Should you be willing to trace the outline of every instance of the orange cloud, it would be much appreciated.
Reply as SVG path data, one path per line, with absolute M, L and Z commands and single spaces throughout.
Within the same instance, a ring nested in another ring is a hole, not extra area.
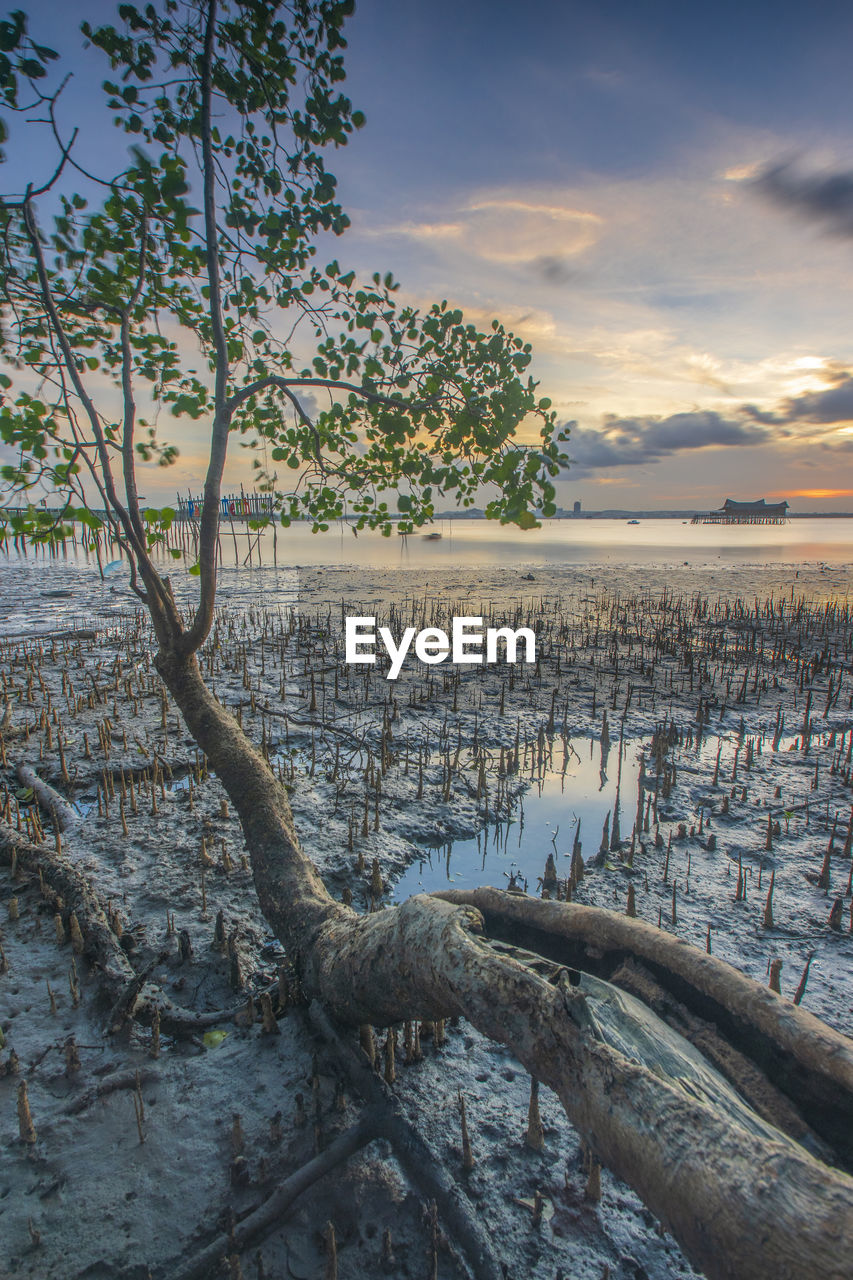
M 815 498 L 818 499 L 834 497 L 848 497 L 853 496 L 853 489 L 847 488 L 813 488 L 788 491 L 788 496 L 795 497 Z

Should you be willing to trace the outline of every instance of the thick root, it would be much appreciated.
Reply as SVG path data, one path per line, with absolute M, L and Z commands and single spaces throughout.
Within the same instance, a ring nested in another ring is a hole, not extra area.
M 482 911 L 488 935 L 532 950 L 555 961 L 603 977 L 653 1003 L 657 991 L 658 1012 L 678 1030 L 688 1035 L 691 1024 L 701 1040 L 703 1028 L 712 1028 L 719 1042 L 719 1067 L 740 1087 L 741 1082 L 725 1068 L 721 1055 L 729 1050 L 752 1063 L 778 1093 L 785 1096 L 846 1168 L 853 1169 L 853 1043 L 805 1010 L 793 1004 L 719 959 L 648 923 L 607 910 L 570 903 L 549 902 L 488 887 L 469 891 L 446 890 L 436 895 L 446 901 Z

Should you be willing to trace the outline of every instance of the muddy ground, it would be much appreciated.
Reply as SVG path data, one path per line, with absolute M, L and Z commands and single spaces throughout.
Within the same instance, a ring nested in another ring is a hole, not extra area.
M 289 789 L 301 837 L 333 892 L 360 910 L 386 909 L 402 876 L 441 849 L 449 877 L 463 842 L 515 835 L 523 809 L 530 839 L 512 865 L 484 857 L 480 881 L 541 893 L 547 855 L 553 852 L 559 881 L 543 891 L 564 895 L 579 838 L 586 872 L 571 884 L 574 899 L 623 911 L 632 885 L 638 914 L 724 957 L 761 983 L 777 972 L 783 999 L 794 998 L 811 956 L 802 1004 L 845 1033 L 853 1028 L 851 908 L 851 630 L 844 571 L 741 569 L 726 574 L 497 571 L 435 574 L 313 569 L 228 592 L 201 664 Z M 96 893 L 131 967 L 176 1006 L 205 1021 L 156 1036 L 146 1018 L 117 1017 L 97 967 L 35 875 L 4 860 L 0 872 L 0 1065 L 0 1276 L 176 1278 L 212 1244 L 221 1262 L 200 1261 L 198 1275 L 301 1277 L 375 1275 L 452 1278 L 471 1274 L 463 1244 L 383 1138 L 331 1171 L 244 1245 L 246 1216 L 356 1121 L 364 1105 L 300 999 L 287 959 L 259 912 L 239 827 L 152 668 L 150 635 L 125 595 L 66 569 L 58 608 L 54 565 L 37 581 L 29 564 L 28 591 L 45 591 L 38 627 L 0 643 L 3 764 L 0 798 L 8 825 L 77 869 Z M 421 1060 L 407 1064 L 399 1051 L 392 1091 L 435 1168 L 445 1170 L 511 1276 L 652 1279 L 696 1274 L 633 1192 L 603 1171 L 599 1196 L 556 1098 L 542 1090 L 543 1152 L 525 1144 L 531 1080 L 506 1051 L 459 1022 L 439 1045 L 424 1027 Z M 393 627 L 441 625 L 451 614 L 480 614 L 493 625 L 532 625 L 540 642 L 537 664 L 428 669 L 410 660 L 394 683 L 381 667 L 344 667 L 340 624 L 345 613 L 373 613 Z M 607 783 L 607 833 L 573 826 L 571 759 L 593 752 Z M 26 761 L 74 807 L 58 838 L 49 812 L 16 774 Z M 537 798 L 562 771 L 567 811 L 556 836 L 537 811 Z M 474 1164 L 464 1171 L 459 1096 L 464 1099 Z M 20 1120 L 23 1082 L 36 1138 Z M 263 1022 L 263 997 L 277 1016 Z M 765 914 L 772 876 L 772 925 Z

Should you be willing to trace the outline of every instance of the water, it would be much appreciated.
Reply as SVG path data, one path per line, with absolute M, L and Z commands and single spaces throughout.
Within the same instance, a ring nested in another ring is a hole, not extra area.
M 351 525 L 337 525 L 325 534 L 313 535 L 308 527 L 296 525 L 276 534 L 278 564 L 305 565 L 347 565 L 386 568 L 458 568 L 508 564 L 520 567 L 602 564 L 691 565 L 698 567 L 719 567 L 720 563 L 853 563 L 853 519 L 813 518 L 793 520 L 782 526 L 733 526 L 693 525 L 678 519 L 646 519 L 633 526 L 623 519 L 569 519 L 544 521 L 541 528 L 527 533 L 486 520 L 439 520 L 428 531 L 442 536 L 432 540 L 424 532 L 386 538 L 377 532 L 363 531 L 356 535 Z M 237 549 L 229 525 L 222 525 L 220 543 L 224 564 L 246 561 L 251 538 L 235 525 Z M 273 535 L 268 529 L 262 534 L 262 561 L 269 565 L 273 559 Z
M 764 589 L 757 578 L 768 569 L 795 578 L 799 568 L 807 565 L 823 576 L 822 593 L 846 595 L 851 580 L 846 566 L 853 564 L 853 519 L 816 518 L 791 521 L 783 526 L 696 526 L 673 519 L 650 519 L 631 526 L 624 520 L 556 519 L 529 533 L 481 520 L 438 521 L 434 529 L 443 536 L 431 541 L 422 534 L 387 539 L 372 531 L 355 535 L 350 526 L 337 526 L 326 534 L 314 535 L 304 526 L 277 531 L 274 566 L 272 530 L 261 532 L 261 567 L 253 538 L 237 531 L 237 555 L 229 526 L 223 526 L 220 541 L 222 560 L 218 598 L 220 603 L 277 607 L 297 602 L 307 570 L 348 568 L 383 571 L 387 580 L 407 570 L 459 573 L 452 592 L 462 595 L 476 580 L 473 573 L 498 574 L 506 567 L 549 572 L 532 590 L 546 589 L 556 571 L 600 567 L 613 573 L 631 570 L 634 588 L 644 573 L 725 571 L 730 589 L 747 594 Z M 0 635 L 18 635 L 69 627 L 109 623 L 139 604 L 129 589 L 127 568 L 116 568 L 102 580 L 94 557 L 70 546 L 56 557 L 0 552 Z M 178 599 L 192 605 L 198 581 L 187 574 L 188 562 L 170 560 L 163 570 L 171 576 Z M 252 540 L 252 565 L 244 564 Z M 779 585 L 768 583 L 768 593 Z
M 579 839 L 586 863 L 600 851 L 605 820 L 612 834 L 613 812 L 619 792 L 619 824 L 623 850 L 629 844 L 637 813 L 640 758 L 645 751 L 647 761 L 651 737 L 637 737 L 623 742 L 620 768 L 618 743 L 612 744 L 608 757 L 602 760 L 599 738 L 582 738 L 563 746 L 557 738 L 542 780 L 534 779 L 520 798 L 509 820 L 487 827 L 474 838 L 456 840 L 432 849 L 425 849 L 394 886 L 393 897 L 400 902 L 412 894 L 450 888 L 469 889 L 484 885 L 505 888 L 511 877 L 535 895 L 549 853 L 553 853 L 559 879 L 568 877 L 575 838 Z M 678 768 L 688 777 L 711 778 L 721 745 L 720 778 L 730 778 L 735 748 L 740 741 L 741 779 L 745 777 L 746 750 L 734 728 L 728 733 L 703 735 L 690 746 L 677 749 Z M 800 738 L 792 733 L 780 737 L 778 754 L 798 750 Z M 776 816 L 786 814 L 785 805 L 794 805 L 793 799 L 780 800 L 770 807 Z M 829 733 L 814 733 L 812 740 L 814 750 L 825 747 Z M 695 802 L 687 820 L 698 825 L 701 802 Z M 605 865 L 618 864 L 619 854 L 606 855 Z M 648 843 L 654 835 L 647 833 L 637 837 Z M 772 751 L 769 738 L 762 747 L 767 754 Z M 644 790 L 644 807 L 650 794 Z
M 641 741 L 633 740 L 623 743 L 620 779 L 618 742 L 612 746 L 604 769 L 598 739 L 584 738 L 564 745 L 557 739 L 551 762 L 541 781 L 534 780 L 509 820 L 485 829 L 474 838 L 458 840 L 433 850 L 426 850 L 394 886 L 394 897 L 400 902 L 412 894 L 452 887 L 466 889 L 486 884 L 505 888 L 510 876 L 519 874 L 534 893 L 549 853 L 554 853 L 559 878 L 568 876 L 575 837 L 579 837 L 585 861 L 599 851 L 605 819 L 612 823 L 617 787 L 620 782 L 620 829 L 629 837 L 636 812 Z

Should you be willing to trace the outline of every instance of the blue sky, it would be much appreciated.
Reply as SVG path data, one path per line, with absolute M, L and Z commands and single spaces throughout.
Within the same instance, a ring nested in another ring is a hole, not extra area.
M 853 509 L 853 94 L 849 75 L 853 6 L 833 3 L 561 3 L 536 0 L 514 5 L 476 0 L 361 0 L 348 26 L 348 93 L 367 116 L 367 126 L 329 162 L 354 225 L 335 251 L 343 263 L 367 270 L 394 270 L 406 296 L 424 303 L 444 296 L 482 321 L 497 315 L 535 347 L 535 373 L 563 420 L 576 423 L 569 449 L 576 462 L 559 495 L 591 507 L 715 506 L 726 497 L 788 496 L 796 509 Z M 29 10 L 49 26 L 43 38 L 63 48 L 74 16 L 107 19 L 112 6 L 41 3 Z M 85 61 L 66 109 L 85 121 L 82 91 L 90 72 Z M 200 457 L 190 448 L 174 477 L 185 488 Z
M 449 296 L 478 314 L 498 313 L 534 343 L 537 375 L 566 420 L 576 421 L 573 474 L 564 490 L 590 506 L 712 504 L 727 493 L 849 491 L 792 499 L 799 508 L 850 508 L 851 419 L 801 420 L 797 398 L 843 389 L 853 357 L 850 328 L 853 243 L 809 196 L 809 184 L 853 170 L 853 95 L 849 80 L 853 9 L 839 4 L 528 3 L 524 5 L 364 0 L 349 28 L 349 92 L 368 115 L 367 128 L 336 165 L 354 222 L 348 250 L 360 266 L 390 265 L 415 297 Z M 785 162 L 777 188 L 755 178 Z M 751 410 L 779 420 L 759 422 Z

